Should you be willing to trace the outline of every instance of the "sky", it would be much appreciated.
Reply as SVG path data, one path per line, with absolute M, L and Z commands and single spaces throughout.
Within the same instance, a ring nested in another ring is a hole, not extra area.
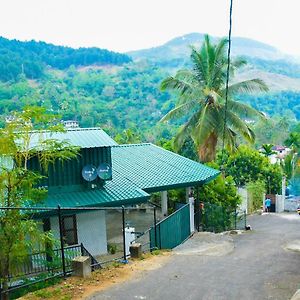
M 93 46 L 121 52 L 158 46 L 175 37 L 194 32 L 206 33 L 216 36 L 224 36 L 228 34 L 229 12 L 230 0 L 74 0 L 1 0 L 0 5 L 0 35 L 10 39 L 46 41 L 55 44 L 76 47 L 86 47 Z M 271 45 L 288 54 L 300 55 L 300 41 L 299 37 L 300 19 L 300 0 L 233 0 L 233 36 L 248 37 Z

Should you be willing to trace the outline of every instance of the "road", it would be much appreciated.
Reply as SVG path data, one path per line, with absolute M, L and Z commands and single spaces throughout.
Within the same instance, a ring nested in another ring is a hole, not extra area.
M 209 256 L 196 254 L 186 255 L 176 254 L 160 269 L 145 273 L 141 278 L 121 284 L 103 292 L 94 295 L 90 299 L 132 300 L 136 299 L 157 300 L 182 300 L 232 300 L 289 299 L 300 286 L 300 253 L 287 250 L 283 247 L 288 243 L 300 239 L 300 216 L 293 214 L 275 214 L 255 215 L 247 219 L 253 230 L 239 235 L 232 235 L 234 247 L 232 251 L 222 256 Z

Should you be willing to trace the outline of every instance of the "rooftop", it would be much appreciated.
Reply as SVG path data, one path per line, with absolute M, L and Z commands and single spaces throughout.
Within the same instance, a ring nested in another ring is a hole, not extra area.
M 30 145 L 32 148 L 38 146 L 39 142 L 46 139 L 57 139 L 57 140 L 69 142 L 71 145 L 80 147 L 81 148 L 89 148 L 104 147 L 108 147 L 118 145 L 106 132 L 99 128 L 70 128 L 64 132 L 54 132 L 44 131 L 40 133 L 34 133 L 32 137 Z
M 146 143 L 148 144 L 124 145 L 120 145 L 112 147 L 113 178 L 119 176 L 128 179 L 132 184 L 149 193 L 171 189 L 201 185 L 212 180 L 220 173 L 219 171 L 184 157 L 177 154 L 154 145 Z

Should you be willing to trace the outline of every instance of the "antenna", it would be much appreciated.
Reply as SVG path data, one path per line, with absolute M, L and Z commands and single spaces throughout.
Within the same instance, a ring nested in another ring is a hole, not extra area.
M 85 165 L 82 170 L 82 175 L 83 179 L 89 182 L 90 182 L 96 179 L 97 177 L 97 168 L 93 165 Z

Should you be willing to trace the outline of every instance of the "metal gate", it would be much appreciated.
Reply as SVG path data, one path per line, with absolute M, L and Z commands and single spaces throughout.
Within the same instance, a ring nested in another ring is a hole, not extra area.
M 175 247 L 180 244 L 190 236 L 190 215 L 189 204 L 186 204 L 165 219 L 158 223 L 153 227 L 151 228 L 149 233 L 150 237 L 150 248 L 153 249 L 157 248 L 158 249 L 171 249 Z

